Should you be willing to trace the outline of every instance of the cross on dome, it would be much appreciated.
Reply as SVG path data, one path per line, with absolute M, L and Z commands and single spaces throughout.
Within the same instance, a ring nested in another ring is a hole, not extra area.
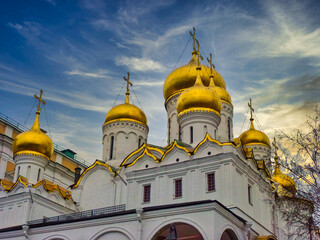
M 248 105 L 250 109 L 251 118 L 250 121 L 252 119 L 253 121 L 253 115 L 254 109 L 252 104 L 252 100 L 250 97 L 250 100 L 248 104 Z
M 43 92 L 42 88 L 40 91 L 40 95 L 39 97 L 35 94 L 34 96 L 38 101 L 39 102 L 37 108 L 37 113 L 41 114 L 40 113 L 41 108 L 42 110 L 41 106 L 41 102 L 43 105 L 46 105 L 46 103 L 43 99 L 42 96 Z
M 127 79 L 125 76 L 123 78 L 125 82 L 126 80 L 127 84 L 126 99 L 126 103 L 129 103 L 129 99 L 130 91 L 129 86 L 133 87 L 131 86 L 133 86 L 132 82 L 130 82 L 130 74 L 128 71 L 127 75 Z
M 200 59 L 203 60 L 203 58 L 200 53 L 200 46 L 199 42 L 195 36 L 195 27 L 193 27 L 193 32 L 189 31 L 191 32 L 189 32 L 193 39 L 193 50 L 198 56 L 198 66 L 200 66 Z
M 208 61 L 210 65 L 211 74 L 212 76 L 213 70 L 214 68 L 215 70 L 215 66 L 212 61 L 212 55 L 210 52 L 210 56 L 209 54 L 210 58 L 207 58 L 207 62 Z
M 195 36 L 195 27 L 193 27 L 193 32 L 189 31 L 191 32 L 189 32 L 191 36 L 193 39 L 193 51 L 197 52 L 195 51 L 197 51 L 196 48 L 196 42 L 197 40 Z

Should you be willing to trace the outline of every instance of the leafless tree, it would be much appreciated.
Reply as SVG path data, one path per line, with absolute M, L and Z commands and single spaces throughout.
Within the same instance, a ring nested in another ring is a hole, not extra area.
M 297 188 L 297 193 L 295 197 L 280 197 L 276 200 L 281 207 L 280 207 L 283 217 L 288 223 L 288 228 L 294 229 L 294 235 L 299 237 L 294 239 L 318 239 L 317 233 L 320 225 L 320 111 L 319 107 L 316 107 L 312 115 L 307 117 L 307 120 L 304 127 L 300 129 L 297 129 L 290 133 L 284 131 L 280 131 L 276 134 L 279 140 L 279 149 L 281 153 L 280 164 L 284 172 L 290 176 L 295 180 Z

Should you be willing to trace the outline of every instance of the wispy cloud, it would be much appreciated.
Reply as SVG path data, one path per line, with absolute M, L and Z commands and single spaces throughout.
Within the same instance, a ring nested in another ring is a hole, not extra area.
M 72 75 L 71 76 L 75 75 L 84 77 L 101 78 L 112 78 L 109 76 L 105 75 L 101 73 L 97 73 L 83 72 L 78 70 L 74 70 L 72 71 L 64 72 L 68 75 Z
M 116 60 L 116 64 L 118 65 L 122 65 L 127 66 L 130 70 L 137 71 L 145 72 L 149 71 L 162 72 L 166 69 L 165 68 L 162 64 L 151 59 L 140 58 L 132 57 L 127 57 L 123 56 L 121 57 L 117 57 Z
M 163 81 L 135 81 L 134 85 L 137 86 L 161 86 L 163 85 Z

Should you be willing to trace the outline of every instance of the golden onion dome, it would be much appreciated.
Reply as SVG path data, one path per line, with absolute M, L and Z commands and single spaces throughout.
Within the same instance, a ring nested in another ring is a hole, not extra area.
M 51 139 L 42 131 L 41 130 L 39 126 L 39 119 L 40 111 L 36 111 L 36 117 L 33 125 L 31 129 L 28 131 L 21 133 L 17 136 L 16 137 L 13 142 L 12 148 L 14 156 L 20 155 L 23 154 L 32 154 L 44 157 L 48 159 L 50 159 L 50 158 L 53 153 L 53 144 Z
M 165 81 L 163 88 L 163 93 L 165 100 L 177 93 L 181 92 L 185 89 L 189 88 L 193 86 L 197 77 L 197 70 L 198 63 L 197 56 L 197 52 L 194 51 L 192 54 L 192 58 L 188 64 L 180 67 L 171 72 Z M 211 69 L 208 66 L 200 65 L 201 67 L 200 75 L 204 85 L 209 86 L 210 79 L 209 77 Z M 213 70 L 214 82 L 215 86 L 220 87 L 226 90 L 226 85 L 223 78 L 221 76 L 217 71 Z
M 219 87 L 215 87 L 214 89 L 218 95 L 220 97 L 221 101 L 228 102 L 226 103 L 232 104 L 231 98 L 229 94 L 226 90 L 226 89 Z
M 182 113 L 184 111 L 194 109 L 200 109 L 198 108 L 205 109 L 211 111 L 213 111 L 219 114 L 220 114 L 221 110 L 221 101 L 218 95 L 212 87 L 207 87 L 203 85 L 200 75 L 201 71 L 201 67 L 198 67 L 198 73 L 194 86 L 187 89 L 182 92 L 178 99 L 177 104 L 177 110 L 178 114 Z
M 278 160 L 278 156 L 275 156 L 275 169 L 272 178 L 273 181 L 279 183 L 283 189 L 279 188 L 278 189 L 278 195 L 281 196 L 295 196 L 297 190 L 295 182 L 291 177 L 287 175 L 282 173 L 279 167 Z M 287 192 L 287 191 L 290 193 L 289 195 Z
M 214 69 L 212 67 L 211 71 L 209 87 L 212 87 L 218 95 L 220 97 L 221 101 L 228 102 L 226 103 L 232 104 L 231 102 L 231 98 L 229 94 L 226 90 L 226 89 L 219 87 L 215 86 L 214 82 L 214 78 L 213 73 L 212 75 Z
M 269 139 L 267 135 L 260 131 L 255 129 L 253 123 L 253 118 L 250 118 L 251 123 L 250 128 L 250 129 L 244 132 L 240 135 L 240 140 L 243 146 L 249 145 L 253 145 L 260 144 L 270 147 L 270 143 Z
M 147 119 L 145 113 L 139 108 L 129 103 L 129 92 L 127 92 L 126 95 L 126 100 L 124 104 L 121 104 L 114 107 L 108 112 L 105 118 L 105 124 L 106 124 L 112 121 L 119 120 L 123 120 L 136 121 L 143 124 L 147 126 Z

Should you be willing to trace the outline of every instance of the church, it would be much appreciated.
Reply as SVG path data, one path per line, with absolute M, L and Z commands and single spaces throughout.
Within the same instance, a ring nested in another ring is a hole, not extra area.
M 39 119 L 42 107 L 45 102 L 42 89 L 39 95 L 35 95 L 38 103 L 33 126 L 29 129 L 24 128 L 12 119 L 4 115 L 0 115 L 0 239 L 61 240 L 166 240 L 280 240 L 287 239 L 288 228 L 274 199 L 284 197 L 289 198 L 295 196 L 297 189 L 293 179 L 281 172 L 278 162 L 276 140 L 271 144 L 267 135 L 255 127 L 253 103 L 250 98 L 248 105 L 251 113 L 250 127 L 239 136 L 233 136 L 233 105 L 223 77 L 217 72 L 212 61 L 212 56 L 204 61 L 200 53 L 200 46 L 193 31 L 193 49 L 189 63 L 179 67 L 169 74 L 163 84 L 163 93 L 168 122 L 167 123 L 168 140 L 166 146 L 158 146 L 148 142 L 149 127 L 145 113 L 138 107 L 130 103 L 130 89 L 133 83 L 129 74 L 124 78 L 127 86 L 122 103 L 106 111 L 105 121 L 101 123 L 103 152 L 101 160 L 97 160 L 91 165 L 77 157 L 74 151 L 56 146 L 40 126 Z M 273 146 L 275 157 L 270 155 Z M 273 160 L 275 168 L 271 168 Z

